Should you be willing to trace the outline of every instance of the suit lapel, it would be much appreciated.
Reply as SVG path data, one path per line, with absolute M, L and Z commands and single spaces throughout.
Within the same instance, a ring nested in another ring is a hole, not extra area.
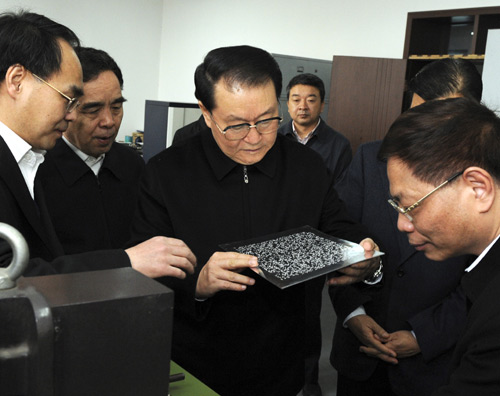
M 49 151 L 46 156 L 51 159 L 67 186 L 72 186 L 82 178 L 87 173 L 91 170 L 85 163 L 68 145 L 61 137 L 57 142 L 54 148 Z
M 498 257 L 500 257 L 500 240 L 497 241 L 477 265 L 470 272 L 466 272 L 461 281 L 462 286 L 468 299 L 473 303 L 475 302 L 484 291 L 488 284 L 496 277 L 500 275 L 500 266 L 498 262 Z
M 37 206 L 31 196 L 25 181 L 19 167 L 5 141 L 0 136 L 0 176 L 19 206 L 20 211 L 25 217 L 28 222 L 48 248 L 52 251 L 53 246 L 49 241 L 47 237 L 47 232 L 41 220 Z
M 38 205 L 39 212 L 39 216 L 44 227 L 45 232 L 44 235 L 46 239 L 46 243 L 51 249 L 55 257 L 59 256 L 64 255 L 64 251 L 62 246 L 56 233 L 46 204 L 45 197 L 43 193 L 43 189 L 41 183 L 38 179 L 35 179 L 35 184 L 34 188 L 35 194 L 35 198 Z

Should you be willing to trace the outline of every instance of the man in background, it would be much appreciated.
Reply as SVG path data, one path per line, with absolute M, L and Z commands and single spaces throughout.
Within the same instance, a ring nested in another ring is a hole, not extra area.
M 148 276 L 155 277 L 168 275 L 183 278 L 194 269 L 196 259 L 188 247 L 180 241 L 161 237 L 153 238 L 127 250 L 117 249 L 96 251 L 73 255 L 66 255 L 54 229 L 47 207 L 42 184 L 35 177 L 39 166 L 44 160 L 45 151 L 53 148 L 58 140 L 75 119 L 75 110 L 83 93 L 82 69 L 74 49 L 79 47 L 79 39 L 70 29 L 41 15 L 22 11 L 18 13 L 5 13 L 0 16 L 0 221 L 17 228 L 25 238 L 29 247 L 30 259 L 25 275 L 41 275 L 107 269 L 130 266 Z M 11 248 L 3 241 L 0 245 L 0 265 L 4 266 L 10 262 Z M 62 195 L 57 201 L 67 199 Z
M 202 114 L 198 120 L 188 124 L 181 128 L 176 131 L 173 137 L 172 145 L 176 145 L 188 139 L 201 133 L 209 133 L 210 131 L 205 122 Z
M 296 76 L 291 79 L 287 87 L 287 101 L 288 111 L 292 119 L 280 127 L 279 132 L 284 135 L 303 144 L 319 153 L 324 160 L 329 170 L 333 173 L 335 182 L 339 181 L 352 158 L 352 150 L 349 141 L 343 135 L 329 127 L 320 116 L 324 108 L 325 92 L 324 82 L 317 76 L 309 73 L 304 73 Z
M 123 116 L 123 103 L 127 100 L 122 96 L 123 80 L 121 70 L 113 59 L 104 51 L 91 48 L 79 48 L 75 49 L 83 70 L 84 94 L 79 100 L 80 104 L 75 111 L 75 119 L 57 142 L 54 148 L 48 151 L 37 175 L 43 185 L 49 213 L 60 241 L 66 253 L 70 254 L 102 249 L 123 248 L 130 237 L 129 230 L 136 204 L 139 187 L 140 178 L 144 169 L 144 161 L 133 149 L 115 142 Z
M 408 93 L 411 94 L 411 103 L 410 107 L 414 107 L 425 102 L 430 100 L 457 97 L 465 97 L 480 102 L 482 95 L 483 86 L 481 76 L 476 67 L 471 61 L 460 58 L 447 58 L 432 62 L 424 66 L 408 83 Z

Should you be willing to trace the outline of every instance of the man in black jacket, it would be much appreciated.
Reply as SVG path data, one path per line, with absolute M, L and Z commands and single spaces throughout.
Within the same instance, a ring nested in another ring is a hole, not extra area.
M 35 178 L 39 165 L 43 162 L 45 151 L 53 148 L 57 140 L 75 119 L 75 110 L 83 93 L 82 69 L 74 48 L 80 47 L 78 37 L 68 28 L 38 14 L 21 12 L 0 14 L 0 222 L 8 223 L 18 229 L 27 241 L 30 253 L 30 262 L 24 275 L 39 275 L 105 269 L 130 266 L 151 277 L 167 275 L 185 277 L 185 272 L 192 272 L 196 259 L 190 250 L 181 241 L 164 238 L 155 238 L 126 250 L 112 249 L 82 253 L 67 256 L 56 234 L 48 212 L 42 183 Z M 9 259 L 3 254 L 1 266 L 7 265 Z M 0 252 L 5 252 L 5 242 L 1 243 Z M 59 196 L 57 201 L 65 200 L 66 196 Z
M 91 48 L 76 48 L 83 72 L 84 94 L 79 100 L 81 105 L 75 110 L 75 119 L 57 142 L 54 148 L 48 151 L 37 175 L 43 186 L 48 209 L 57 234 L 67 254 L 79 253 L 92 250 L 122 248 L 128 243 L 130 223 L 135 209 L 141 176 L 144 169 L 144 161 L 132 148 L 121 145 L 115 142 L 123 116 L 123 104 L 126 99 L 122 96 L 123 80 L 121 70 L 113 59 L 104 51 Z
M 256 274 L 258 262 L 256 257 L 221 250 L 220 244 L 256 237 L 309 225 L 330 234 L 359 242 L 366 236 L 364 229 L 350 220 L 333 187 L 332 179 L 322 159 L 317 153 L 293 142 L 277 133 L 280 120 L 278 99 L 281 89 L 281 72 L 275 60 L 264 50 L 247 46 L 218 48 L 210 52 L 195 73 L 196 96 L 205 121 L 209 129 L 179 145 L 170 147 L 151 159 L 147 164 L 132 230 L 132 241 L 138 243 L 154 235 L 180 238 L 194 251 L 200 264 L 194 275 L 182 282 L 166 278 L 165 283 L 176 292 L 172 358 L 222 395 L 273 395 L 296 396 L 304 384 L 304 313 L 306 309 L 303 283 L 281 290 Z M 339 283 L 351 283 L 371 275 L 379 264 L 379 260 L 368 260 L 372 266 L 363 269 L 349 268 L 344 276 L 331 281 Z M 369 253 L 376 247 L 371 239 L 365 239 L 364 246 Z
M 451 373 L 448 384 L 438 389 L 433 395 L 500 395 L 500 338 L 500 310 L 497 302 L 500 297 L 500 198 L 500 120 L 493 111 L 471 100 L 460 98 L 427 102 L 408 111 L 400 116 L 391 127 L 380 148 L 379 157 L 387 161 L 387 172 L 390 184 L 390 196 L 389 203 L 398 215 L 398 229 L 406 234 L 409 242 L 416 250 L 424 253 L 431 260 L 441 261 L 451 257 L 467 254 L 478 256 L 476 260 L 465 269 L 461 284 L 466 300 L 467 322 L 454 351 L 451 364 Z
M 427 396 L 446 382 L 453 350 L 466 320 L 466 305 L 459 284 L 467 262 L 466 257 L 457 257 L 438 263 L 427 258 L 408 243 L 408 238 L 397 230 L 397 213 L 386 203 L 389 198 L 389 184 L 385 162 L 376 158 L 382 141 L 376 141 L 361 145 L 341 182 L 335 186 L 352 217 L 366 226 L 378 239 L 385 254 L 384 278 L 380 284 L 363 290 L 353 290 L 331 289 L 331 295 L 337 315 L 337 320 L 331 355 L 331 362 L 338 372 L 337 396 L 391 396 Z M 413 96 L 412 107 L 427 101 L 462 96 L 480 102 L 482 90 L 481 76 L 474 65 L 465 59 L 449 59 L 437 60 L 425 66 L 408 84 Z M 386 332 L 391 336 L 384 346 L 393 350 L 398 358 L 389 358 L 386 354 L 365 353 L 359 350 L 361 346 L 375 348 L 381 344 L 373 337 Z M 352 307 L 336 303 L 338 294 L 350 292 Z M 354 285 L 345 289 L 355 289 Z

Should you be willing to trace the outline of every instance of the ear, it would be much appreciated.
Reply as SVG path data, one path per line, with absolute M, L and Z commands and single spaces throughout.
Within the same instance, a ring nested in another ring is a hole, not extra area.
M 324 100 L 321 104 L 321 108 L 320 113 L 323 112 L 325 104 Z
M 212 119 L 209 112 L 200 100 L 198 100 L 198 103 L 199 107 L 203 114 L 206 125 L 210 128 L 212 128 Z
M 4 82 L 8 94 L 14 99 L 19 96 L 22 91 L 24 87 L 24 83 L 26 79 L 28 74 L 28 70 L 23 66 L 19 64 L 16 64 L 9 67 L 6 73 Z
M 469 167 L 464 172 L 462 177 L 468 187 L 472 193 L 471 195 L 474 200 L 474 205 L 477 209 L 479 213 L 485 213 L 489 211 L 494 203 L 497 192 L 496 184 L 490 173 L 479 167 Z

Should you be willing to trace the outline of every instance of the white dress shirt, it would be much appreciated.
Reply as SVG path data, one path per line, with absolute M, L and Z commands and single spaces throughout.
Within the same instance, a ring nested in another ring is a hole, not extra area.
M 500 236 L 499 234 L 483 251 L 470 266 L 465 269 L 466 272 L 469 272 L 473 270 L 479 263 L 492 247 L 497 241 Z
M 63 139 L 68 145 L 90 168 L 94 173 L 97 176 L 103 163 L 104 158 L 106 154 L 103 154 L 97 158 L 86 154 L 77 147 L 70 142 L 64 135 Z
M 34 200 L 34 182 L 37 170 L 40 165 L 44 160 L 45 150 L 39 150 L 33 149 L 31 145 L 24 140 L 18 135 L 4 124 L 0 121 L 0 136 L 2 137 L 9 148 L 19 166 L 20 170 L 22 174 L 31 196 Z
M 305 145 L 311 138 L 319 125 L 321 121 L 321 119 L 318 119 L 318 121 L 316 125 L 312 131 L 306 136 L 303 138 L 301 138 L 296 130 L 295 125 L 293 120 L 292 122 L 292 130 L 298 141 L 300 143 Z

